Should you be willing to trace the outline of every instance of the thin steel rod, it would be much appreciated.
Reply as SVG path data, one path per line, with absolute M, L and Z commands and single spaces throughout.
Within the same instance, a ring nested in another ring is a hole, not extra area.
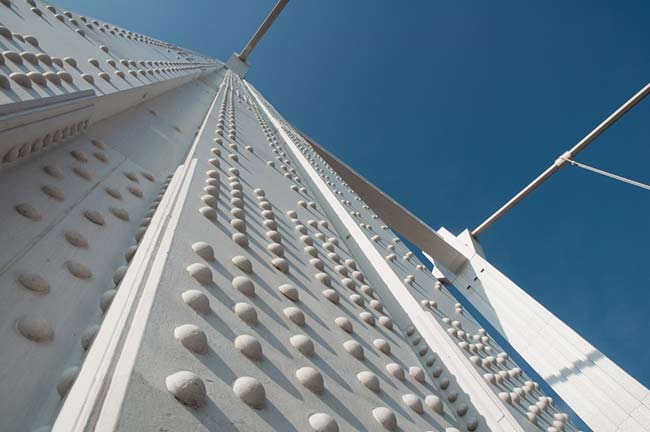
M 247 44 L 239 56 L 240 60 L 246 62 L 247 59 L 256 46 L 263 37 L 275 20 L 279 15 L 287 4 L 289 0 L 279 0 Z
M 627 178 L 616 174 L 605 171 L 570 159 L 565 160 L 572 165 L 586 170 L 595 173 L 602 175 L 606 177 L 620 181 L 650 191 L 650 185 L 646 184 L 633 180 Z
M 534 180 L 471 232 L 472 236 L 478 236 L 540 185 L 563 166 L 566 162 L 566 159 L 571 159 L 585 148 L 627 112 L 644 99 L 650 92 L 650 83 L 648 83 L 637 93 L 622 105 L 606 119 L 588 134 L 571 149 L 559 157 L 556 161 Z

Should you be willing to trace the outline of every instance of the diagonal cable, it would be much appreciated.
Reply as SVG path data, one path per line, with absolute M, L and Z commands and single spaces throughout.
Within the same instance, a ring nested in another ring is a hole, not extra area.
M 635 186 L 639 187 L 643 189 L 650 190 L 650 185 L 639 182 L 596 168 L 567 158 L 561 158 L 563 159 L 572 165 L 616 180 Z

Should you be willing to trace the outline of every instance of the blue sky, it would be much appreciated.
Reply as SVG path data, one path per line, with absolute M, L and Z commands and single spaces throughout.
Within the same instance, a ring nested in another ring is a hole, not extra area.
M 468 1 L 292 0 L 274 27 L 250 58 L 253 67 L 248 78 L 287 118 L 435 228 L 443 225 L 454 232 L 474 227 L 647 82 L 650 75 L 649 25 L 650 3 L 642 1 Z M 650 230 L 650 193 L 568 166 L 479 238 L 490 261 L 645 385 L 650 387 L 650 352 L 648 348 L 647 321 L 650 292 Z M 58 0 L 57 4 L 226 60 L 232 51 L 241 49 L 273 4 L 272 0 L 114 1 Z M 647 100 L 576 159 L 650 184 L 650 104 Z

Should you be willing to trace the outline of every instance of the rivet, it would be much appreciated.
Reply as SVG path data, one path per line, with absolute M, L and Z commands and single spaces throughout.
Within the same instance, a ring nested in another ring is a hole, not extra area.
M 83 248 L 88 248 L 88 242 L 82 234 L 78 232 L 74 231 L 67 231 L 63 233 L 65 238 L 72 246 Z
M 42 217 L 38 210 L 31 205 L 26 203 L 21 203 L 17 205 L 16 204 L 15 208 L 18 213 L 24 217 L 33 221 L 41 221 Z
M 283 258 L 278 258 L 271 259 L 271 263 L 275 268 L 284 273 L 286 273 L 289 271 L 289 267 L 288 262 Z
M 90 348 L 90 347 L 100 329 L 100 325 L 92 325 L 82 332 L 80 339 L 80 343 L 85 352 Z
M 36 293 L 41 294 L 47 294 L 49 291 L 49 284 L 46 279 L 37 274 L 33 273 L 23 273 L 18 278 L 18 282 L 25 288 Z
M 120 219 L 124 221 L 129 221 L 129 214 L 127 209 L 123 208 L 117 208 L 111 207 L 110 210 L 113 215 Z
M 296 371 L 295 375 L 299 382 L 305 387 L 313 392 L 318 394 L 322 394 L 325 388 L 322 374 L 319 371 L 312 367 L 302 367 Z
M 23 317 L 17 321 L 16 328 L 19 333 L 27 339 L 36 342 L 46 342 L 52 340 L 54 336 L 54 332 L 49 322 L 43 319 L 32 319 Z
M 79 367 L 74 366 L 66 369 L 61 376 L 56 386 L 57 391 L 61 398 L 65 397 L 75 380 L 77 376 L 79 371 Z
M 389 355 L 391 352 L 390 344 L 385 340 L 383 339 L 375 339 L 373 342 L 374 345 L 378 350 L 387 355 Z
M 90 172 L 86 169 L 82 167 L 76 166 L 77 167 L 73 167 L 73 172 L 79 176 L 79 177 L 89 181 L 92 180 L 92 176 Z
M 84 280 L 92 278 L 92 272 L 86 266 L 79 262 L 75 261 L 65 261 L 65 265 L 69 272 L 74 276 L 80 279 L 84 279 Z
M 235 314 L 243 321 L 250 325 L 256 325 L 258 321 L 257 313 L 255 308 L 251 305 L 247 303 L 240 302 L 235 304 L 234 309 Z
M 50 176 L 57 179 L 63 179 L 64 177 L 63 171 L 61 171 L 58 167 L 51 165 L 47 165 L 43 167 L 44 172 Z
M 252 273 L 253 269 L 251 261 L 247 258 L 243 256 L 236 256 L 231 259 L 233 264 L 241 270 L 246 273 Z
M 115 271 L 113 275 L 113 281 L 116 286 L 121 282 L 126 273 L 128 269 L 128 266 L 119 266 Z
M 324 413 L 315 413 L 310 416 L 308 420 L 311 427 L 314 432 L 339 432 L 339 428 L 336 420 L 329 415 Z
M 112 289 L 113 290 L 108 290 L 103 293 L 100 299 L 100 308 L 102 312 L 106 312 L 106 311 L 110 306 L 113 300 L 113 299 L 117 292 L 116 290 Z
M 363 360 L 365 357 L 363 348 L 360 343 L 354 340 L 348 340 L 343 343 L 344 349 L 354 357 L 359 360 Z
M 202 215 L 208 219 L 213 221 L 217 219 L 217 213 L 213 208 L 209 207 L 205 206 L 207 207 L 202 207 L 198 210 Z
M 122 197 L 121 193 L 117 190 L 111 187 L 106 187 L 105 190 L 108 195 L 116 199 L 122 199 Z
M 304 314 L 301 310 L 294 306 L 290 306 L 283 310 L 284 315 L 290 320 L 296 324 L 300 326 L 305 326 L 305 318 Z
M 390 363 L 386 364 L 386 369 L 389 373 L 391 375 L 401 381 L 405 380 L 405 373 L 401 366 L 395 363 Z
M 417 381 L 421 383 L 426 383 L 426 376 L 423 369 L 417 366 L 413 366 L 409 368 L 409 374 Z
M 304 355 L 310 358 L 314 353 L 314 346 L 313 342 L 310 337 L 305 335 L 299 334 L 291 337 L 290 340 L 291 345 Z
M 213 248 L 208 244 L 204 242 L 195 242 L 192 246 L 193 251 L 200 257 L 207 261 L 211 261 L 215 260 Z
M 250 278 L 243 276 L 236 276 L 232 281 L 233 287 L 239 291 L 247 297 L 251 297 L 255 295 L 255 286 L 253 282 Z
M 88 220 L 97 225 L 101 226 L 105 224 L 105 220 L 102 214 L 97 211 L 93 210 L 85 210 L 84 215 Z
M 384 407 L 377 407 L 372 410 L 372 414 L 376 421 L 380 424 L 386 429 L 392 431 L 397 430 L 397 421 L 396 417 L 394 413 L 391 409 Z
M 259 361 L 263 358 L 262 348 L 260 343 L 255 337 L 248 335 L 243 334 L 236 337 L 234 343 L 236 349 L 244 355 L 252 360 Z
M 204 264 L 200 263 L 194 263 L 187 267 L 187 270 L 191 276 L 201 284 L 206 285 L 212 282 L 212 272 L 209 267 Z
M 208 297 L 200 291 L 194 289 L 190 289 L 183 292 L 181 295 L 183 302 L 189 306 L 194 310 L 202 314 L 208 314 L 210 311 L 210 306 Z
M 206 391 L 205 386 L 200 377 L 193 373 L 188 371 L 180 371 L 165 378 L 165 384 L 168 391 L 178 400 L 184 404 L 189 406 L 196 407 L 203 405 L 206 397 Z
M 263 408 L 266 398 L 266 396 L 264 388 L 260 382 L 254 378 L 250 377 L 239 377 L 233 384 L 233 390 L 236 396 L 241 400 L 252 407 L 258 409 Z
M 208 351 L 207 335 L 197 326 L 192 324 L 184 324 L 174 328 L 174 337 L 186 348 L 195 353 L 204 353 Z
M 420 398 L 413 394 L 406 394 L 402 396 L 402 400 L 405 404 L 406 405 L 414 411 L 419 414 L 423 414 L 423 407 L 422 402 Z
M 248 248 L 249 244 L 249 243 L 248 239 L 245 234 L 237 232 L 232 234 L 232 239 L 235 243 L 244 248 Z

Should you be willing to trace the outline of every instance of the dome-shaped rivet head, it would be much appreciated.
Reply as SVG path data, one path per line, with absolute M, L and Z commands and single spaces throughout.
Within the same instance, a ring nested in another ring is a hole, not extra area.
M 266 234 L 267 238 L 275 242 L 280 242 L 281 240 L 281 236 L 279 232 L 272 230 L 271 231 L 267 231 Z
M 277 222 L 273 220 L 267 219 L 263 221 L 263 224 L 267 229 L 272 230 L 277 230 L 278 228 Z
M 59 394 L 61 398 L 65 397 L 69 390 L 72 386 L 77 376 L 79 371 L 79 367 L 74 366 L 66 369 L 62 374 L 56 387 Z
M 246 273 L 252 273 L 253 269 L 251 261 L 247 258 L 243 256 L 239 255 L 232 258 L 232 263 L 238 268 L 242 271 Z
M 214 254 L 214 250 L 210 245 L 205 242 L 197 242 L 192 245 L 193 251 L 200 257 L 207 261 L 212 261 L 215 259 Z
M 409 374 L 417 381 L 422 383 L 426 383 L 426 376 L 423 369 L 417 366 L 413 366 L 409 368 Z
M 255 337 L 248 335 L 243 334 L 236 337 L 234 343 L 236 349 L 251 360 L 259 361 L 263 357 L 261 344 Z
M 427 395 L 425 398 L 425 404 L 431 409 L 438 414 L 443 414 L 444 410 L 444 406 L 442 401 L 438 396 L 432 395 Z
M 378 350 L 387 355 L 389 355 L 391 352 L 390 344 L 385 340 L 383 339 L 375 339 L 373 342 L 374 345 Z
M 54 332 L 49 322 L 43 319 L 32 319 L 24 317 L 16 321 L 16 328 L 19 333 L 27 339 L 36 342 L 47 342 L 53 339 L 54 335 Z
M 348 340 L 343 343 L 344 349 L 354 357 L 359 360 L 363 360 L 365 357 L 363 348 L 360 343 L 354 340 Z
M 238 398 L 253 408 L 259 409 L 264 406 L 266 398 L 265 390 L 262 384 L 254 378 L 250 377 L 240 377 L 233 383 L 233 391 Z
M 48 281 L 39 275 L 34 273 L 25 273 L 18 276 L 18 282 L 25 288 L 35 293 L 43 295 L 49 293 L 49 285 Z
M 313 258 L 309 260 L 309 262 L 310 264 L 317 269 L 323 271 L 325 267 L 324 268 L 324 264 L 320 259 L 316 258 Z M 331 280 L 330 283 L 331 285 Z
M 100 328 L 99 325 L 92 325 L 82 332 L 80 339 L 80 343 L 85 352 L 88 350 L 92 344 Z
M 208 206 L 214 209 L 218 208 L 218 201 L 216 197 L 208 194 L 206 195 L 201 196 L 201 200 Z
M 66 231 L 64 234 L 65 239 L 72 245 L 76 247 L 83 248 L 88 248 L 88 242 L 82 234 L 75 231 Z
M 381 316 L 378 320 L 378 323 L 384 327 L 390 330 L 392 330 L 393 326 L 393 322 L 392 321 L 389 317 L 385 316 Z
M 289 271 L 289 267 L 288 262 L 283 258 L 278 258 L 271 259 L 271 263 L 275 268 L 284 273 L 286 273 Z
M 360 313 L 359 314 L 359 318 L 363 321 L 372 326 L 376 325 L 375 324 L 375 320 L 374 316 L 371 313 L 364 311 Z
M 142 196 L 144 195 L 142 190 L 135 186 L 131 185 L 127 187 L 128 191 L 134 196 L 140 198 L 144 197 Z
M 51 165 L 47 165 L 43 167 L 43 171 L 50 176 L 57 179 L 63 179 L 64 177 L 63 171 L 61 171 L 58 167 Z
M 313 342 L 310 337 L 305 335 L 299 334 L 291 337 L 290 340 L 291 345 L 304 355 L 310 358 L 314 353 L 314 346 Z
M 200 291 L 194 289 L 190 289 L 183 292 L 181 295 L 183 302 L 189 306 L 194 310 L 199 313 L 206 314 L 210 312 L 210 306 L 208 297 Z
M 186 269 L 190 275 L 192 277 L 198 282 L 203 285 L 211 284 L 212 280 L 212 272 L 210 268 L 206 265 L 202 263 L 194 263 L 190 265 Z
M 392 431 L 397 430 L 397 421 L 396 417 L 394 413 L 391 409 L 384 407 L 380 407 L 372 409 L 372 414 L 376 421 L 380 424 L 386 429 Z
M 287 298 L 295 302 L 299 300 L 299 295 L 298 291 L 296 287 L 290 284 L 284 284 L 279 286 L 279 291 Z
M 235 314 L 243 321 L 248 324 L 252 326 L 256 325 L 258 321 L 258 318 L 256 310 L 253 306 L 247 303 L 241 302 L 235 304 L 234 309 Z
M 337 326 L 343 330 L 348 333 L 352 333 L 353 331 L 353 326 L 350 320 L 346 317 L 336 317 L 334 321 Z
M 246 296 L 251 297 L 255 295 L 255 286 L 253 282 L 250 278 L 243 276 L 236 276 L 232 281 L 233 287 Z
M 186 348 L 195 353 L 205 353 L 208 349 L 207 336 L 199 327 L 193 324 L 185 324 L 174 328 L 174 337 Z
M 295 375 L 298 380 L 303 386 L 307 388 L 313 392 L 318 394 L 322 394 L 324 390 L 324 381 L 322 375 L 319 371 L 312 367 L 302 367 L 296 371 Z
M 63 190 L 55 186 L 51 185 L 45 185 L 40 189 L 47 195 L 51 198 L 58 201 L 64 201 L 65 198 L 65 194 Z
M 15 206 L 16 211 L 24 217 L 33 221 L 41 221 L 42 217 L 38 210 L 29 204 L 25 203 L 22 203 Z
M 353 294 L 349 296 L 349 298 L 351 302 L 360 306 L 362 306 L 364 305 L 364 301 L 363 297 L 358 294 Z
M 105 313 L 108 309 L 112 303 L 113 300 L 117 292 L 115 289 L 111 289 L 104 292 L 100 298 L 100 308 L 103 313 Z
M 407 406 L 417 413 L 422 415 L 423 411 L 423 406 L 422 402 L 420 398 L 413 394 L 406 394 L 402 396 L 402 400 L 406 406 Z
M 246 225 L 244 220 L 235 218 L 236 219 L 232 219 L 230 223 L 232 227 L 241 233 L 245 233 L 246 231 Z
M 395 363 L 389 363 L 387 364 L 386 365 L 386 369 L 389 373 L 391 375 L 401 381 L 405 380 L 405 373 L 403 368 L 397 364 Z
M 366 387 L 377 394 L 380 390 L 380 382 L 378 378 L 374 373 L 367 371 L 363 371 L 357 374 L 357 379 Z
M 249 244 L 248 238 L 247 238 L 245 234 L 237 232 L 232 234 L 232 240 L 241 247 L 244 248 L 248 248 Z
M 111 206 L 110 211 L 114 216 L 123 221 L 129 221 L 129 214 L 127 209 L 123 208 L 118 208 L 112 207 Z
M 315 278 L 320 281 L 323 285 L 328 286 L 328 287 L 331 286 L 331 278 L 326 273 L 320 272 L 315 275 Z
M 283 257 L 284 255 L 284 249 L 282 245 L 278 243 L 272 243 L 267 246 L 267 250 L 272 253 L 279 257 Z
M 65 266 L 70 273 L 74 276 L 80 279 L 84 279 L 84 280 L 92 278 L 92 273 L 88 267 L 79 262 L 75 261 L 66 261 Z
M 180 371 L 165 378 L 165 384 L 167 389 L 177 400 L 186 405 L 193 407 L 200 407 L 204 403 L 206 396 L 206 391 L 205 386 L 200 377 L 193 373 L 188 371 Z
M 84 212 L 84 216 L 91 222 L 97 225 L 101 226 L 105 224 L 105 220 L 102 214 L 97 211 L 93 210 L 87 210 Z
M 337 423 L 334 418 L 327 414 L 323 413 L 315 413 L 310 416 L 308 420 L 311 427 L 314 432 L 339 432 L 339 428 Z
M 119 285 L 119 284 L 128 270 L 128 266 L 121 266 L 116 269 L 116 270 L 113 275 L 113 281 L 115 285 Z
M 322 293 L 324 297 L 334 304 L 339 304 L 340 299 L 338 294 L 335 290 L 331 289 L 327 289 L 322 292 Z
M 108 195 L 116 199 L 122 199 L 122 197 L 121 193 L 117 190 L 111 187 L 106 187 L 105 190 Z
M 305 326 L 305 318 L 304 314 L 301 310 L 294 306 L 290 306 L 283 310 L 284 315 L 290 320 L 299 326 Z

